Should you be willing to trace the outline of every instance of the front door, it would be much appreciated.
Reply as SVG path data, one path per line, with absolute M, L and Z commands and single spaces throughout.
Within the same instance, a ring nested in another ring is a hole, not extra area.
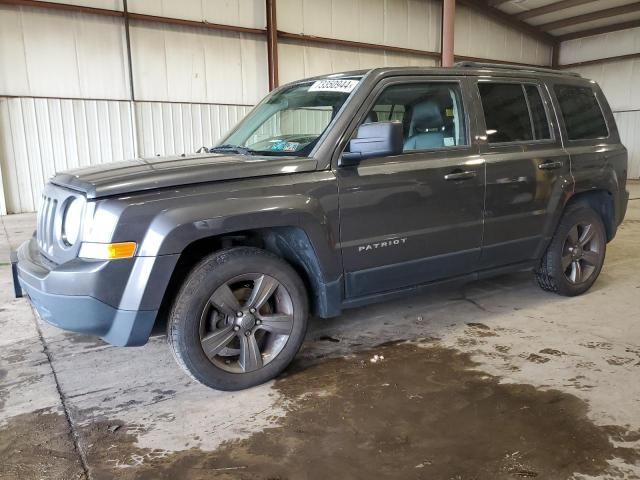
M 394 78 L 381 82 L 374 91 L 370 103 L 361 110 L 362 122 L 402 121 L 404 134 L 404 150 L 401 155 L 367 159 L 354 166 L 338 167 L 336 172 L 340 198 L 340 243 L 343 255 L 346 297 L 353 298 L 382 293 L 469 273 L 477 268 L 482 243 L 484 187 L 484 163 L 471 139 L 473 127 L 467 108 L 468 98 L 462 82 L 454 78 L 437 80 L 418 80 L 414 77 L 410 79 Z

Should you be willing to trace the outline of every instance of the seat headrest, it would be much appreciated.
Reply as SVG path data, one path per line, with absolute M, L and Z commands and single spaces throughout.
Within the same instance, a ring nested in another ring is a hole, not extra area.
M 378 117 L 377 112 L 376 112 L 372 110 L 372 111 L 369 112 L 366 117 L 364 123 L 374 123 L 378 122 Z
M 429 130 L 442 128 L 444 124 L 444 120 L 438 103 L 432 100 L 428 100 L 419 103 L 414 106 L 411 122 L 411 131 L 415 134 Z

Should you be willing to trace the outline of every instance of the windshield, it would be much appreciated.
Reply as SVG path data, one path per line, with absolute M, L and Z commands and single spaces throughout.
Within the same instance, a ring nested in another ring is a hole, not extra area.
M 350 78 L 328 79 L 299 83 L 285 88 L 268 97 L 244 118 L 231 134 L 209 151 L 216 152 L 231 151 L 235 153 L 246 154 L 307 156 L 313 148 L 322 134 L 360 81 L 360 76 Z

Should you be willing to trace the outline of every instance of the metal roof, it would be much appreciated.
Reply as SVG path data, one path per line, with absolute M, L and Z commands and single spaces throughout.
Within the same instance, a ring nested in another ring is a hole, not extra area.
M 501 14 L 505 14 L 515 22 L 523 22 L 537 30 L 542 34 L 547 34 L 558 40 L 565 40 L 614 31 L 629 28 L 640 27 L 640 1 L 634 0 L 487 0 L 461 0 L 461 3 L 474 7 L 481 7 L 496 10 Z

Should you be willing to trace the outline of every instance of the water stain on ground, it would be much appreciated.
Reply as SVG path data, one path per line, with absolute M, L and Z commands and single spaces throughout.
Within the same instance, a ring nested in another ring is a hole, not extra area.
M 93 479 L 149 479 L 303 479 L 350 478 L 463 479 L 490 480 L 533 478 L 549 480 L 570 478 L 572 474 L 601 475 L 608 467 L 607 460 L 617 457 L 628 463 L 640 462 L 640 454 L 634 450 L 613 446 L 609 434 L 625 435 L 624 429 L 597 427 L 586 418 L 587 405 L 576 397 L 556 391 L 540 391 L 531 386 L 500 384 L 498 379 L 477 371 L 468 356 L 451 349 L 410 344 L 384 346 L 348 357 L 294 365 L 275 385 L 287 404 L 288 413 L 278 425 L 243 440 L 226 443 L 216 451 L 206 452 L 195 449 L 172 453 L 135 448 L 136 433 L 144 427 L 111 422 L 97 423 L 80 429 Z M 385 357 L 383 361 L 369 362 L 374 354 Z
M 67 480 L 84 479 L 84 472 L 74 446 L 66 418 L 63 414 L 40 411 L 16 416 L 0 428 L 0 478 L 7 479 L 33 480 L 38 479 L 63 479 Z

